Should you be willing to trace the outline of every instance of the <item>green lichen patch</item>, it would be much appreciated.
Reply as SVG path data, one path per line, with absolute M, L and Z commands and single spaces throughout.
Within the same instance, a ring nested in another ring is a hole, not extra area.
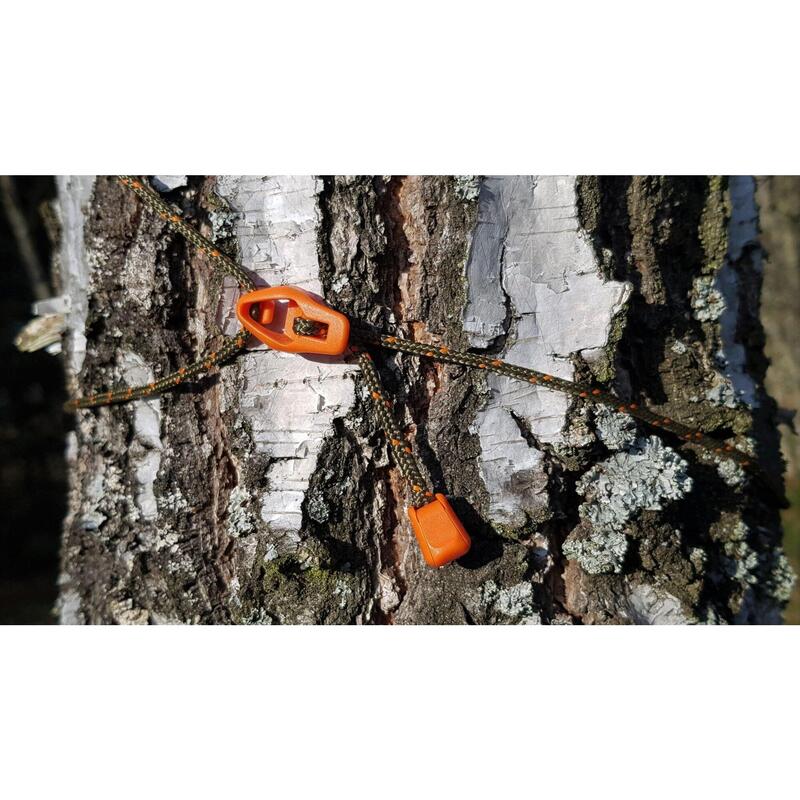
M 714 542 L 722 543 L 730 541 L 739 541 L 747 536 L 748 529 L 746 525 L 739 514 L 731 511 L 722 511 L 719 516 L 719 519 L 712 524 L 709 529 L 710 538 Z
M 765 583 L 765 591 L 780 605 L 788 604 L 797 581 L 797 576 L 785 554 L 782 549 L 775 553 L 769 566 L 768 576 Z
M 629 305 L 626 303 L 617 314 L 612 317 L 605 346 L 594 357 L 588 364 L 594 380 L 601 384 L 610 384 L 615 378 L 617 374 L 617 360 L 619 344 L 623 338 L 630 320 Z
M 628 550 L 628 541 L 624 532 L 610 529 L 606 530 L 598 530 L 587 524 L 582 524 L 572 531 L 562 545 L 562 551 L 565 557 L 575 560 L 585 572 L 591 575 L 596 575 L 621 572 L 625 557 Z
M 716 606 L 715 613 L 718 617 L 736 622 L 778 622 L 781 607 L 785 605 L 791 594 L 796 577 L 781 547 L 776 547 L 766 528 L 749 524 L 733 512 L 725 512 L 711 528 L 713 546 L 708 550 L 707 567 L 708 579 L 712 586 L 726 585 L 727 602 L 724 607 Z
M 716 286 L 714 275 L 703 275 L 697 277 L 692 284 L 691 303 L 695 318 L 701 322 L 715 322 L 721 317 L 726 308 L 725 300 L 722 294 Z
M 364 587 L 362 577 L 355 573 L 329 568 L 312 549 L 302 549 L 295 553 L 271 560 L 264 565 L 262 581 L 263 594 L 260 599 L 260 607 L 274 622 L 282 624 L 345 624 L 354 622 L 364 598 Z
M 660 510 L 667 504 L 681 498 L 691 490 L 693 482 L 688 473 L 688 464 L 670 448 L 665 447 L 658 437 L 640 438 L 624 452 L 616 453 L 587 472 L 576 484 L 576 490 L 587 498 L 579 510 L 580 515 L 597 528 L 620 531 L 641 510 Z
M 698 231 L 700 240 L 705 254 L 704 272 L 713 273 L 720 269 L 723 265 L 728 246 L 728 237 L 727 228 L 730 215 L 730 202 L 726 194 L 727 180 L 721 176 L 710 176 L 708 180 L 708 187 L 706 200 L 701 217 Z
M 494 580 L 490 580 L 481 586 L 479 601 L 485 610 L 486 622 L 492 624 L 540 624 L 541 618 L 535 606 L 533 583 L 527 582 L 521 582 L 507 587 L 499 586 Z
M 594 409 L 594 415 L 597 434 L 601 441 L 609 450 L 617 451 L 633 445 L 638 437 L 637 430 L 637 424 L 634 418 L 628 414 L 619 413 L 605 406 L 600 406 Z
M 569 535 L 562 548 L 564 555 L 577 560 L 584 570 L 591 574 L 618 573 L 622 571 L 628 547 L 627 531 L 631 522 L 643 512 L 662 510 L 666 504 L 681 498 L 691 490 L 692 480 L 688 475 L 686 462 L 670 449 L 665 447 L 657 437 L 653 436 L 648 439 L 638 439 L 585 473 L 576 484 L 576 491 L 587 499 L 578 509 L 580 517 L 588 524 L 580 525 Z M 610 437 L 614 432 L 609 429 L 606 433 Z
M 480 192 L 480 177 L 472 175 L 461 175 L 459 176 L 454 176 L 453 180 L 456 194 L 461 200 L 468 202 L 473 202 L 477 200 Z
M 578 214 L 581 226 L 586 230 L 593 232 L 597 230 L 600 224 L 602 202 L 601 197 L 600 180 L 599 176 L 578 176 L 576 180 L 576 198 Z

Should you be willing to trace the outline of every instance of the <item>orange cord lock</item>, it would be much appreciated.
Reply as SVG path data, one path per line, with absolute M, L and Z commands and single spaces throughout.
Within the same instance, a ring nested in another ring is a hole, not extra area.
M 437 493 L 434 500 L 427 504 L 418 508 L 409 507 L 408 514 L 421 550 L 426 561 L 431 567 L 441 567 L 466 554 L 471 547 L 471 539 L 443 494 Z
M 273 349 L 286 352 L 312 354 L 341 355 L 347 347 L 349 336 L 349 320 L 342 314 L 329 307 L 302 289 L 292 286 L 278 286 L 255 290 L 240 296 L 236 309 L 237 317 L 246 330 Z M 294 323 L 299 317 L 326 327 L 319 334 L 303 335 L 294 331 Z

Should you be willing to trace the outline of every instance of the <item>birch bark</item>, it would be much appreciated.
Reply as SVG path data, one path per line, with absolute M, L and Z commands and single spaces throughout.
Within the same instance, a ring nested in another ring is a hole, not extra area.
M 437 571 L 424 566 L 404 511 L 404 488 L 375 424 L 362 380 L 353 366 L 255 349 L 214 377 L 159 399 L 80 413 L 69 444 L 72 485 L 63 545 L 60 610 L 65 623 L 599 623 L 778 622 L 793 579 L 782 552 L 777 510 L 736 472 L 614 414 L 579 405 L 541 388 L 391 353 L 376 359 L 407 431 L 438 491 L 446 491 L 473 536 L 473 551 L 459 563 Z M 707 432 L 738 436 L 772 471 L 779 471 L 774 405 L 762 387 L 766 366 L 758 314 L 761 262 L 753 181 L 747 178 L 402 177 L 159 177 L 155 185 L 264 284 L 293 283 L 318 293 L 348 314 L 416 339 L 474 348 L 563 377 L 608 382 L 623 399 L 639 399 Z M 106 178 L 61 178 L 59 186 L 63 233 L 58 266 L 70 299 L 67 376 L 73 389 L 143 381 L 190 360 L 232 323 L 233 287 L 218 281 L 207 263 L 116 183 Z

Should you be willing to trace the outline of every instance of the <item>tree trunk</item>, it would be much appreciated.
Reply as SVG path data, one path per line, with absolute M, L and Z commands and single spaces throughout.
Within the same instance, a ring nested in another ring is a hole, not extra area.
M 797 322 L 800 317 L 800 176 L 771 176 L 760 179 L 757 196 L 761 211 L 762 241 L 766 248 L 771 267 L 766 276 L 763 293 L 763 323 L 767 333 L 766 350 L 771 366 L 766 381 L 768 389 L 782 407 L 783 428 L 782 450 L 786 457 L 786 479 L 790 486 L 800 483 L 800 437 L 792 430 L 797 428 L 798 420 L 792 418 L 800 406 L 800 358 L 798 352 Z
M 63 545 L 60 611 L 64 623 L 597 623 L 778 622 L 793 579 L 782 552 L 778 512 L 773 501 L 737 469 L 616 413 L 507 378 L 378 351 L 375 359 L 406 431 L 438 491 L 446 492 L 473 537 L 473 550 L 459 562 L 435 571 L 424 564 L 407 519 L 405 489 L 375 421 L 363 380 L 354 364 L 308 359 L 259 347 L 213 376 L 157 399 L 79 412 L 69 448 L 72 487 Z M 154 185 L 263 284 L 296 284 L 318 293 L 345 313 L 412 339 L 472 348 L 570 380 L 592 381 L 712 435 L 732 438 L 777 476 L 780 469 L 774 405 L 763 389 L 766 362 L 758 313 L 761 263 L 753 180 L 746 178 L 366 177 L 362 178 L 234 177 L 182 180 L 164 176 Z M 191 361 L 223 331 L 233 332 L 234 286 L 217 280 L 207 260 L 172 232 L 131 193 L 110 179 L 68 178 L 59 183 L 63 233 L 59 261 L 65 293 L 71 298 L 67 359 L 69 384 L 75 392 L 128 383 L 142 383 Z

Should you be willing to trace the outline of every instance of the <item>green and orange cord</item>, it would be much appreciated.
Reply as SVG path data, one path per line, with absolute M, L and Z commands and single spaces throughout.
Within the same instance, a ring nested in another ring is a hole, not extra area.
M 657 429 L 665 430 L 720 457 L 729 458 L 759 477 L 770 492 L 783 503 L 783 492 L 754 462 L 752 456 L 728 444 L 722 443 L 671 418 L 657 413 L 635 402 L 625 403 L 611 393 L 587 384 L 568 381 L 536 370 L 514 365 L 492 357 L 404 339 L 380 332 L 362 333 L 355 337 L 359 344 L 377 346 L 440 362 L 494 373 L 549 389 L 564 392 L 580 400 L 607 406 L 619 412 L 628 414 Z M 358 351 L 358 362 L 375 407 L 378 420 L 386 435 L 400 469 L 411 489 L 413 506 L 419 507 L 429 502 L 432 495 L 411 448 L 406 442 L 392 413 L 391 404 L 381 385 L 379 376 L 371 357 L 366 351 Z M 73 400 L 66 404 L 67 409 L 95 407 L 147 397 L 170 390 L 241 352 L 247 341 L 247 334 L 241 330 L 235 337 L 227 339 L 217 351 L 208 353 L 190 365 L 147 385 L 99 393 Z M 206 254 L 218 270 L 234 277 L 243 291 L 248 292 L 255 288 L 252 280 L 237 263 L 223 254 L 208 240 L 184 222 L 156 193 L 137 178 L 120 175 L 119 182 L 132 190 L 167 223 Z M 314 335 L 317 331 L 314 322 L 301 319 L 295 321 L 295 331 L 302 335 Z
M 74 398 L 65 404 L 66 411 L 115 404 L 153 396 L 175 388 L 188 380 L 194 379 L 236 356 L 246 345 L 248 336 L 245 331 L 240 331 L 233 337 L 226 337 L 221 345 L 202 354 L 200 358 L 186 366 L 155 381 L 144 385 L 94 393 L 87 396 Z M 158 194 L 138 178 L 127 176 L 118 176 L 118 182 L 130 189 L 165 222 L 206 255 L 217 270 L 234 278 L 243 292 L 253 291 L 255 285 L 249 275 L 234 261 L 223 253 L 209 240 L 183 221 L 180 215 L 160 198 Z
M 131 176 L 118 176 L 119 183 L 130 189 L 167 224 L 208 256 L 214 266 L 222 272 L 234 278 L 243 292 L 251 291 L 256 288 L 251 278 L 238 263 L 223 253 L 210 241 L 193 228 L 184 222 L 180 215 L 172 208 L 152 189 L 139 179 Z
M 390 444 L 396 461 L 411 490 L 413 507 L 419 507 L 429 502 L 433 496 L 427 485 L 411 448 L 404 439 L 392 412 L 392 403 L 383 390 L 378 372 L 369 353 L 362 351 L 358 353 L 358 363 L 361 369 L 380 424 Z
M 566 380 L 528 368 L 513 365 L 496 358 L 402 339 L 395 336 L 381 334 L 377 340 L 382 347 L 437 361 L 495 373 L 531 384 L 562 392 L 586 401 L 607 406 L 619 412 L 631 415 L 651 426 L 669 431 L 684 440 L 700 446 L 716 454 L 733 459 L 743 467 L 750 467 L 754 461 L 747 453 L 693 430 L 669 417 L 656 413 L 636 402 L 624 403 L 612 394 L 590 385 Z
M 142 385 L 101 392 L 72 399 L 65 404 L 65 410 L 82 409 L 117 404 L 158 395 L 176 388 L 186 381 L 194 379 L 209 371 L 214 367 L 228 361 L 244 349 L 248 338 L 245 332 L 241 331 L 234 337 L 226 337 L 218 349 L 208 351 L 199 359 L 182 368 L 155 381 Z

